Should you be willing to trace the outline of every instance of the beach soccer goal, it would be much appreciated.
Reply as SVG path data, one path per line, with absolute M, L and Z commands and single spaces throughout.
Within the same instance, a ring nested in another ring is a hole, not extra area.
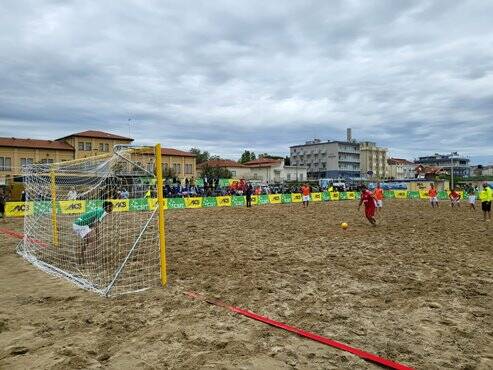
M 107 296 L 140 291 L 161 284 L 166 285 L 166 265 L 164 223 L 164 209 L 161 152 L 160 144 L 153 147 L 116 146 L 111 152 L 96 156 L 57 163 L 42 163 L 30 165 L 23 169 L 23 179 L 27 196 L 24 221 L 24 237 L 17 249 L 18 253 L 35 266 L 53 275 L 64 278 L 85 289 Z

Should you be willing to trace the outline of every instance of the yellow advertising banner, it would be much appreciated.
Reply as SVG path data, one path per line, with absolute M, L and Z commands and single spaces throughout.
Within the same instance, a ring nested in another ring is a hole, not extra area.
M 113 212 L 128 212 L 129 210 L 129 200 L 127 199 L 112 199 L 110 200 L 113 205 Z
M 323 193 L 317 192 L 311 194 L 311 200 L 315 202 L 322 201 L 322 194 Z
M 254 205 L 258 205 L 258 199 L 259 201 L 258 195 L 252 195 L 251 198 L 251 204 Z
M 7 202 L 5 206 L 5 215 L 8 217 L 17 217 L 28 216 L 33 215 L 34 209 L 34 203 L 32 202 Z
M 292 193 L 291 195 L 291 199 L 293 203 L 298 203 L 302 202 L 302 195 L 299 193 Z
M 184 198 L 185 200 L 185 204 L 186 208 L 201 208 L 202 206 L 202 197 L 193 197 L 189 198 Z
M 274 204 L 280 204 L 282 201 L 281 195 L 279 194 L 270 194 L 268 195 L 269 199 L 269 203 Z
M 333 201 L 338 201 L 340 199 L 339 194 L 339 192 L 330 192 L 330 200 Z
M 157 198 L 147 198 L 147 201 L 149 210 L 155 210 L 157 206 Z M 167 207 L 167 199 L 165 198 L 163 199 L 164 203 L 164 208 L 166 211 Z
M 218 196 L 217 198 L 216 196 L 217 206 L 220 207 L 229 207 L 232 205 L 231 202 L 231 196 Z
M 86 202 L 82 200 L 70 200 L 66 201 L 59 201 L 59 203 L 60 209 L 62 214 L 77 214 L 84 213 L 86 210 Z
M 352 200 L 356 199 L 356 195 L 355 192 L 348 192 L 346 193 L 347 195 L 347 199 Z
M 394 190 L 394 197 L 397 199 L 407 199 L 407 191 L 398 190 Z
M 420 198 L 421 199 L 427 199 L 429 198 L 428 194 L 428 190 L 419 190 Z

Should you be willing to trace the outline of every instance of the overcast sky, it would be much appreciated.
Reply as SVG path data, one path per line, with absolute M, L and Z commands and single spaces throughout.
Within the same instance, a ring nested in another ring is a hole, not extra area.
M 345 127 L 351 127 L 357 140 L 370 140 L 389 148 L 390 155 L 411 159 L 423 154 L 457 151 L 472 158 L 474 162 L 493 163 L 493 1 L 416 0 L 276 1 L 88 1 L 2 0 L 0 6 L 0 135 L 49 139 L 88 129 L 104 130 L 127 136 L 131 122 L 131 135 L 139 145 L 161 142 L 163 146 L 184 149 L 196 147 L 236 160 L 244 149 L 281 155 L 289 154 L 289 147 L 315 137 L 322 139 L 345 139 Z

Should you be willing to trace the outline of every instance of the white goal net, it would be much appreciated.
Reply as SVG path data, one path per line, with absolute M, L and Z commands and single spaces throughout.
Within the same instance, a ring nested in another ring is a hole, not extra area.
M 104 155 L 53 164 L 35 164 L 24 168 L 24 183 L 30 209 L 24 219 L 24 238 L 18 247 L 18 253 L 37 267 L 51 274 L 65 278 L 83 288 L 108 296 L 138 291 L 160 283 L 160 252 L 158 218 L 159 212 L 156 203 L 157 186 L 156 175 L 156 157 L 153 148 L 141 148 L 121 146 Z

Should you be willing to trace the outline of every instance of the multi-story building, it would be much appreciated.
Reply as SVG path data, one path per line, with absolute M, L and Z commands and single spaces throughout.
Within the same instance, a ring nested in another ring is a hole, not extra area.
M 446 154 L 441 154 L 435 153 L 434 155 L 428 156 L 420 157 L 415 161 L 416 165 L 421 164 L 425 166 L 429 166 L 440 167 L 445 171 L 450 174 L 453 166 L 453 172 L 454 176 L 470 176 L 470 168 L 469 164 L 470 160 L 468 158 L 458 155 L 458 153 Z
M 392 179 L 412 179 L 416 177 L 415 174 L 416 164 L 412 162 L 405 159 L 397 158 L 389 158 L 387 161 L 386 173 L 386 177 Z
M 360 144 L 352 139 L 350 129 L 348 129 L 347 141 L 329 141 L 323 142 L 318 139 L 308 141 L 303 145 L 290 146 L 290 160 L 292 165 L 299 166 L 308 166 L 308 178 L 312 179 L 329 178 L 337 179 L 338 178 L 360 178 Z
M 472 176 L 493 176 L 493 165 L 479 165 L 475 166 L 472 166 L 470 172 Z
M 364 142 L 360 142 L 360 168 L 362 177 L 374 178 L 383 179 L 386 175 L 387 153 L 387 148 L 378 147 L 375 142 L 371 142 L 366 141 Z
M 122 144 L 127 145 L 132 143 L 134 139 L 99 131 L 86 131 L 72 134 L 56 140 L 42 140 L 0 137 L 0 185 L 5 185 L 9 180 L 21 175 L 21 170 L 23 166 L 35 163 L 54 163 L 93 156 L 108 153 L 112 150 L 114 145 Z M 162 148 L 162 160 L 164 173 L 171 173 L 180 179 L 196 177 L 196 156 L 192 153 L 170 148 Z M 148 163 L 142 163 L 142 165 L 149 167 L 152 161 L 150 154 Z

